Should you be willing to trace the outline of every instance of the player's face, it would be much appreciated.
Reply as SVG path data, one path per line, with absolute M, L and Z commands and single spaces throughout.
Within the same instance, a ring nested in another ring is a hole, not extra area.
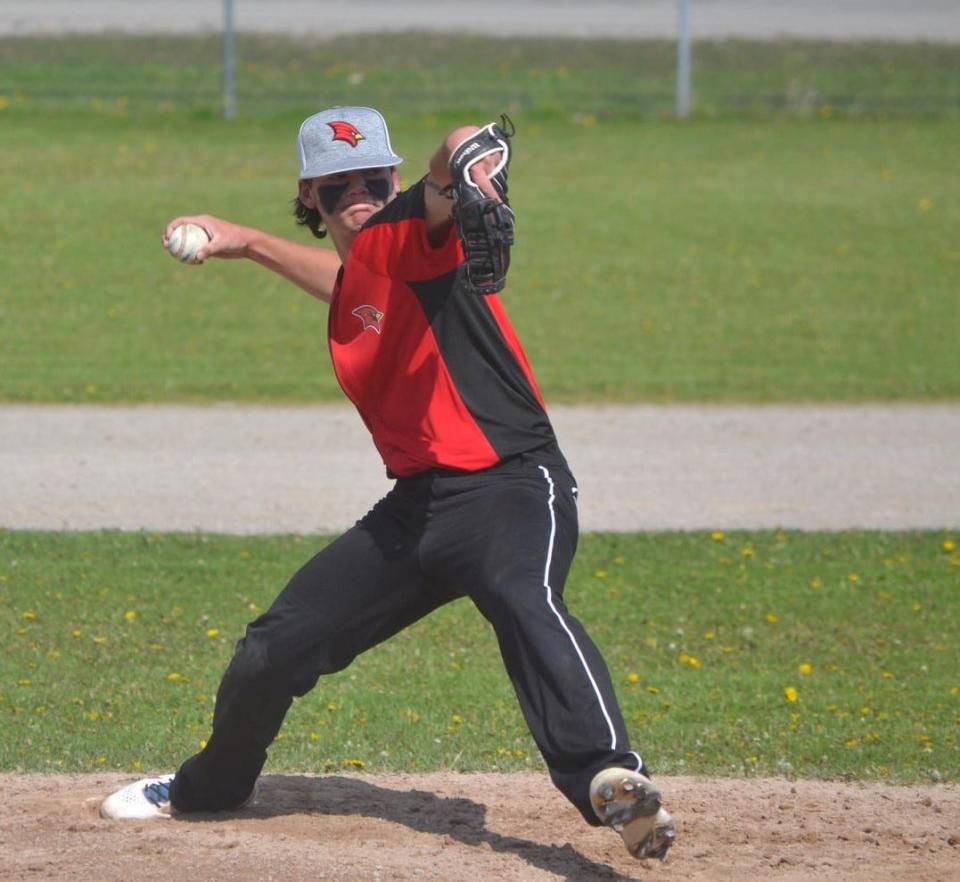
M 301 193 L 301 200 L 311 207 L 316 207 L 328 229 L 343 229 L 353 232 L 357 232 L 367 220 L 393 198 L 398 186 L 396 171 L 390 168 L 377 168 L 328 175 L 301 182 L 301 187 L 306 186 L 307 194 Z M 303 198 L 308 194 L 309 201 Z

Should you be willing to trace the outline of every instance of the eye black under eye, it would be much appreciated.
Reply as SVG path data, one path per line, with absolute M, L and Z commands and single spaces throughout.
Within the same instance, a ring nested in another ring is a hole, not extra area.
M 379 201 L 386 201 L 390 193 L 391 183 L 388 178 L 378 177 L 376 178 L 366 178 L 366 184 L 372 196 Z
M 333 212 L 340 198 L 347 188 L 348 182 L 334 184 L 320 185 L 317 188 L 317 195 L 322 206 L 328 214 Z

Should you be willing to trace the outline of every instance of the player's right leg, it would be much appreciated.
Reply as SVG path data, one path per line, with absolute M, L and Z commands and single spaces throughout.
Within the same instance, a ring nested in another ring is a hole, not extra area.
M 294 698 L 311 690 L 321 675 L 345 668 L 358 654 L 384 640 L 452 598 L 429 588 L 420 575 L 418 547 L 424 522 L 416 500 L 395 490 L 382 500 L 363 520 L 313 557 L 295 575 L 267 611 L 249 625 L 222 680 L 216 700 L 212 733 L 202 751 L 186 761 L 167 785 L 166 804 L 155 813 L 147 804 L 154 792 L 146 793 L 144 781 L 132 797 L 107 799 L 103 807 L 115 817 L 164 815 L 171 811 L 210 811 L 235 809 L 249 797 L 267 757 L 267 748 L 275 737 Z

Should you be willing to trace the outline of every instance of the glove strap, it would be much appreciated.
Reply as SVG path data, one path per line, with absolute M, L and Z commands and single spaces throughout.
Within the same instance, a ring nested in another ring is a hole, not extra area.
M 462 181 L 473 188 L 480 189 L 470 176 L 470 168 L 483 158 L 497 152 L 501 152 L 501 159 L 489 176 L 492 180 L 498 178 L 499 189 L 505 191 L 506 172 L 510 159 L 509 141 L 515 133 L 515 126 L 506 114 L 501 114 L 502 126 L 492 122 L 458 143 L 451 153 L 448 165 L 454 181 Z

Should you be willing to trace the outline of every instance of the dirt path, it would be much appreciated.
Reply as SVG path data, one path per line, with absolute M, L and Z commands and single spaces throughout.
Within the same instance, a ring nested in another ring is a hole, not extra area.
M 551 415 L 580 486 L 581 525 L 584 530 L 733 529 L 737 528 L 872 529 L 957 528 L 960 524 L 960 405 L 904 406 L 638 406 L 553 407 Z M 8 528 L 198 530 L 238 534 L 339 532 L 352 524 L 390 485 L 359 418 L 350 407 L 141 406 L 135 407 L 7 405 L 0 408 L 0 525 Z
M 510 775 L 447 774 L 345 777 L 264 776 L 257 802 L 241 814 L 155 822 L 108 822 L 95 815 L 96 799 L 129 779 L 116 776 L 0 776 L 4 797 L 0 804 L 0 880 L 97 880 L 103 882 L 278 880 L 505 882 L 650 880 L 684 882 L 829 880 L 833 882 L 943 882 L 960 879 L 960 790 L 954 786 L 896 788 L 880 785 L 848 785 L 786 780 L 706 781 L 667 777 L 660 781 L 678 815 L 680 837 L 666 864 L 632 861 L 612 831 L 588 827 L 552 789 L 545 776 L 529 773 Z
M 591 0 L 485 0 L 481 16 L 469 4 L 424 0 L 413 3 L 389 3 L 382 0 L 330 0 L 312 5 L 306 0 L 236 0 L 235 9 L 236 28 L 247 31 L 334 36 L 346 33 L 392 30 L 465 31 L 503 34 L 674 38 L 677 30 L 678 0 Z M 960 20 L 953 0 L 821 0 L 699 0 L 690 4 L 693 36 L 707 38 L 737 36 L 763 39 L 783 35 L 845 39 L 929 40 L 950 42 L 960 40 Z M 219 31 L 223 20 L 223 0 L 166 0 L 161 4 L 113 0 L 6 0 L 0 4 L 0 34 L 87 32 L 105 30 L 187 33 Z

